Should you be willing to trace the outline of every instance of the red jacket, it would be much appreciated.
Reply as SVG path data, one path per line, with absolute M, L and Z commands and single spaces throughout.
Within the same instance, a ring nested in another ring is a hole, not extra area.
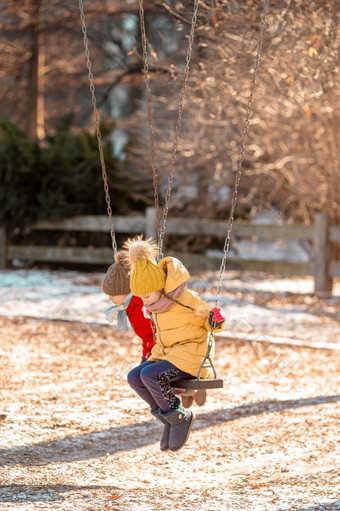
M 153 347 L 154 343 L 153 333 L 151 324 L 151 320 L 145 317 L 142 310 L 143 302 L 141 298 L 133 296 L 126 310 L 128 318 L 135 333 L 138 336 L 142 339 L 143 343 L 143 358 L 146 359 L 150 356 L 152 347 Z

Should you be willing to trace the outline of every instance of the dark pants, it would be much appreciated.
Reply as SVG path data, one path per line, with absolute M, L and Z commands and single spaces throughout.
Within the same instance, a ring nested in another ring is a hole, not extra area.
M 152 411 L 160 408 L 162 412 L 166 413 L 179 407 L 180 401 L 175 395 L 171 387 L 171 382 L 183 379 L 193 378 L 191 375 L 178 369 L 168 361 L 152 362 L 146 361 L 130 371 L 127 378 L 129 384 L 132 388 L 144 401 L 150 405 Z

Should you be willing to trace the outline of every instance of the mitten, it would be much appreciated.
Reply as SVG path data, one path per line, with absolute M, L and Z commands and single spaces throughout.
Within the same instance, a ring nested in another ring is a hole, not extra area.
M 209 316 L 209 321 L 208 319 L 209 324 L 212 328 L 216 328 L 220 327 L 225 320 L 224 316 L 222 315 L 221 310 L 219 307 L 215 307 L 210 311 Z

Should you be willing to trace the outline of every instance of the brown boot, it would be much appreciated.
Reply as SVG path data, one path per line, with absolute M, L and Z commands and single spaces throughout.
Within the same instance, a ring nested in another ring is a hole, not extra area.
M 180 395 L 182 404 L 184 408 L 189 408 L 192 406 L 194 398 L 195 392 L 196 394 L 195 390 L 187 389 L 185 389 L 183 393 Z
M 190 408 L 192 406 L 194 398 L 195 397 L 191 396 L 182 395 L 181 397 L 181 401 L 184 408 Z
M 201 389 L 197 391 L 193 397 L 193 399 L 198 406 L 202 406 L 205 404 L 207 395 L 206 389 Z

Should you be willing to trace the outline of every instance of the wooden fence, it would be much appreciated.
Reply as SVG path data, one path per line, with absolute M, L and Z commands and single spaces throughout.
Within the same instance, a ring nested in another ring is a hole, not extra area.
M 268 260 L 246 259 L 228 256 L 227 261 L 227 269 L 238 269 L 246 271 L 261 271 L 274 274 L 305 276 L 314 276 L 315 292 L 332 292 L 333 277 L 340 277 L 340 263 L 332 261 L 332 244 L 340 241 L 340 227 L 329 225 L 326 214 L 316 214 L 314 225 L 279 225 L 234 223 L 233 236 L 237 239 L 256 237 L 265 240 L 307 240 L 312 242 L 312 256 L 310 262 L 299 262 L 279 260 Z M 5 268 L 8 262 L 17 259 L 32 262 L 62 262 L 93 265 L 97 264 L 104 265 L 112 263 L 113 253 L 111 248 L 42 246 L 32 245 L 14 245 L 6 243 L 6 231 L 0 227 L 0 268 Z M 181 218 L 168 218 L 166 233 L 180 236 L 193 235 L 197 236 L 208 235 L 224 239 L 227 231 L 227 225 L 225 221 L 205 219 Z M 31 228 L 36 231 L 68 231 L 109 232 L 109 224 L 107 216 L 81 216 L 54 223 L 40 222 Z M 155 208 L 147 208 L 145 215 L 131 216 L 113 216 L 115 232 L 130 235 L 143 233 L 156 239 L 156 215 Z M 177 256 L 191 269 L 219 269 L 221 258 L 198 255 L 172 253 Z M 166 254 L 171 255 L 170 249 Z

